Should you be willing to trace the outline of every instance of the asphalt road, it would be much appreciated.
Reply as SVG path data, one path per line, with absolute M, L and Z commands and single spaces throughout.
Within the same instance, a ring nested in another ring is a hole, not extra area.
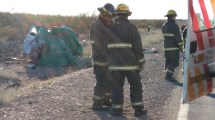
M 201 97 L 191 102 L 186 104 L 182 104 L 180 103 L 179 111 L 177 116 L 177 120 L 215 120 L 215 88 L 214 91 L 211 93 L 207 95 Z M 174 88 L 177 89 L 180 91 L 182 91 L 182 89 L 178 88 Z M 180 96 L 180 94 L 175 94 L 175 96 Z M 171 108 L 173 108 L 172 106 Z
M 164 120 L 215 120 L 215 88 L 213 92 L 209 94 L 199 98 L 191 102 L 186 104 L 182 104 L 181 102 L 182 92 L 182 81 L 181 76 L 180 74 L 178 81 L 173 83 L 175 86 L 170 95 L 166 103 L 165 109 L 165 115 Z M 215 78 L 214 81 L 215 83 Z
M 204 96 L 190 103 L 189 108 L 188 116 L 187 120 L 215 120 L 215 89 L 213 92 L 206 96 Z

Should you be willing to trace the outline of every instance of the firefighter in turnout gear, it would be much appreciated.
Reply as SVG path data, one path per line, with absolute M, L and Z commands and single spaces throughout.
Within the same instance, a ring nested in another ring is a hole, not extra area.
M 182 24 L 181 31 L 182 33 L 183 43 L 184 49 L 185 47 L 186 40 L 187 34 L 187 25 L 185 23 L 183 26 Z
M 183 48 L 185 51 L 186 44 L 187 30 L 187 24 L 183 24 L 181 27 L 181 32 L 183 40 Z M 184 74 L 184 66 L 182 69 L 182 74 Z M 184 64 L 184 56 L 183 59 L 183 63 L 181 64 Z M 183 52 L 185 52 L 184 50 Z
M 90 39 L 92 43 L 92 55 L 94 72 L 96 79 L 96 84 L 94 88 L 93 102 L 92 109 L 95 110 L 108 110 L 108 106 L 111 106 L 111 101 L 110 103 L 111 95 L 111 88 L 110 81 L 108 78 L 108 70 L 106 54 L 105 43 L 106 39 L 105 36 L 107 29 L 112 23 L 112 12 L 113 14 L 115 8 L 114 7 L 112 4 L 108 3 L 102 7 L 98 8 L 98 11 L 100 11 L 100 14 L 96 21 L 91 24 L 90 31 Z
M 111 81 L 112 85 L 112 98 L 111 96 L 112 107 L 111 111 L 113 116 L 118 116 L 122 115 L 123 109 L 123 88 L 125 80 L 125 76 L 128 80 L 128 82 L 130 86 L 130 97 L 132 105 L 135 111 L 133 115 L 138 116 L 146 114 L 146 110 L 144 110 L 144 108 L 142 96 L 142 88 L 141 77 L 139 72 L 143 69 L 144 65 L 144 55 L 142 49 L 141 37 L 135 25 L 129 23 L 128 16 L 132 15 L 131 14 L 131 13 L 128 6 L 124 4 L 119 4 L 116 9 L 114 13 L 115 18 L 114 20 L 114 24 L 109 28 L 108 35 L 107 47 L 108 51 L 108 68 L 110 72 Z
M 175 78 L 173 77 L 175 68 L 177 68 L 179 65 L 179 51 L 183 52 L 183 47 L 182 38 L 180 32 L 180 30 L 178 26 L 175 22 L 177 14 L 174 10 L 169 10 L 167 14 L 167 15 L 164 16 L 168 18 L 167 21 L 163 24 L 162 28 L 162 32 L 164 37 L 164 48 L 166 61 L 165 62 L 165 68 L 166 74 L 165 79 L 168 80 L 174 80 Z

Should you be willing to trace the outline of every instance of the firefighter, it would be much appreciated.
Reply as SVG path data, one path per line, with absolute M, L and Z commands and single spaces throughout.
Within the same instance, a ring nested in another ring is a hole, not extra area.
M 168 80 L 175 80 L 174 76 L 174 71 L 179 65 L 179 51 L 183 52 L 183 46 L 182 39 L 178 25 L 175 23 L 177 14 L 174 10 L 169 10 L 167 14 L 167 15 L 164 16 L 168 18 L 166 22 L 162 25 L 162 31 L 164 38 L 164 49 L 166 61 L 165 62 L 165 68 L 166 74 L 165 79 Z
M 119 4 L 116 9 L 114 13 L 115 18 L 114 19 L 114 23 L 109 29 L 109 35 L 107 43 L 108 55 L 108 68 L 110 72 L 111 81 L 112 85 L 112 95 L 111 99 L 112 105 L 111 111 L 113 116 L 121 116 L 123 112 L 123 88 L 125 80 L 125 76 L 126 77 L 130 86 L 130 97 L 132 105 L 135 111 L 133 115 L 138 116 L 146 114 L 146 110 L 144 110 L 144 108 L 142 96 L 142 88 L 141 77 L 139 72 L 143 69 L 144 65 L 144 55 L 142 51 L 142 47 L 141 38 L 139 33 L 135 25 L 129 23 L 128 16 L 132 15 L 131 14 L 131 13 L 128 6 L 124 4 Z
M 151 26 L 149 23 L 147 27 L 148 28 L 148 32 L 150 32 Z
M 182 35 L 183 39 L 183 47 L 185 48 L 186 39 L 187 35 L 187 25 L 185 24 L 183 24 L 181 28 Z
M 111 99 L 110 94 L 111 96 L 111 89 L 110 82 L 108 78 L 108 68 L 107 64 L 106 51 L 104 42 L 106 41 L 105 37 L 104 37 L 107 32 L 106 31 L 108 27 L 112 24 L 112 14 L 114 10 L 115 9 L 113 5 L 109 3 L 108 3 L 103 6 L 104 7 L 99 7 L 98 10 L 100 13 L 100 14 L 96 21 L 91 24 L 90 31 L 90 39 L 92 43 L 92 55 L 94 72 L 96 79 L 96 84 L 94 88 L 93 102 L 92 109 L 95 110 L 108 110 L 108 105 L 110 108 L 111 104 L 110 99 Z
M 183 24 L 181 27 L 181 31 L 183 40 L 183 50 L 186 50 L 185 49 L 186 44 L 187 32 L 187 24 Z M 182 74 L 184 74 L 184 68 L 182 68 Z M 183 57 L 183 64 L 184 62 L 184 55 Z M 183 51 L 183 52 L 184 52 L 185 51 Z

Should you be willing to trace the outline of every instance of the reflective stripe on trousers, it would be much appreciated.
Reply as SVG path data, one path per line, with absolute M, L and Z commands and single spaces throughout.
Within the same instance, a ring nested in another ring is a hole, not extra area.
M 123 107 L 123 105 L 121 104 L 113 104 L 112 107 L 112 109 L 122 109 Z
M 132 103 L 132 106 L 143 106 L 143 102 L 142 101 L 140 102 L 136 102 Z
M 170 70 L 166 70 L 166 72 L 172 73 L 174 72 Z
M 145 62 L 145 59 L 143 58 L 139 60 L 138 61 L 138 62 L 143 63 Z
M 104 97 L 100 97 L 100 96 L 95 95 L 94 94 L 93 99 L 97 100 L 101 100 L 105 98 Z

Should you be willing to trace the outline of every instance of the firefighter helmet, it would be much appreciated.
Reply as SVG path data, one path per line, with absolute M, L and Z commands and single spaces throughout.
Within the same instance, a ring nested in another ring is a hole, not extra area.
M 177 14 L 175 10 L 169 10 L 165 16 L 165 17 L 172 16 L 177 16 Z
M 124 14 L 130 16 L 132 12 L 130 11 L 129 6 L 126 5 L 126 4 L 120 3 L 122 4 L 119 4 L 114 12 L 114 14 L 117 14 L 115 15 L 120 14 Z
M 109 15 L 113 15 L 114 10 L 115 8 L 112 4 L 108 3 L 106 3 L 103 7 L 99 7 L 97 10 L 102 13 L 105 14 Z

